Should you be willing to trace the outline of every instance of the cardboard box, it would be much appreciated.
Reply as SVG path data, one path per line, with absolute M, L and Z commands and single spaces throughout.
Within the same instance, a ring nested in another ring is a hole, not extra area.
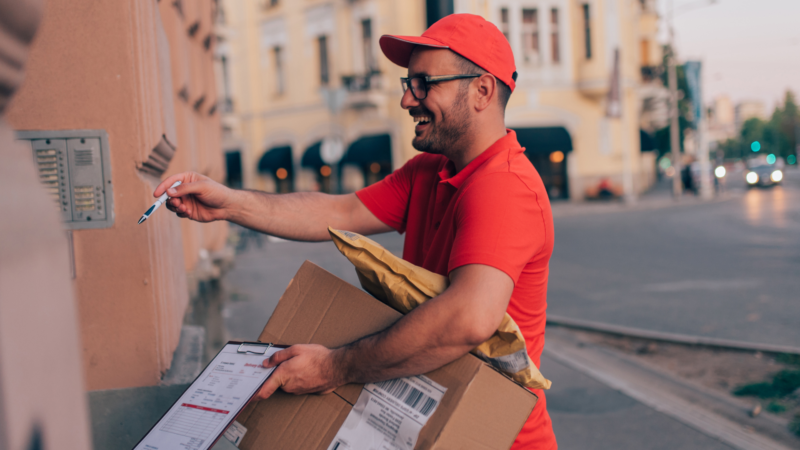
M 440 404 L 421 431 L 415 449 L 509 449 L 536 403 L 537 397 L 528 390 L 504 376 L 473 355 L 468 354 L 455 361 L 427 374 L 428 378 L 448 388 Z M 314 343 L 332 348 L 347 344 L 362 337 L 384 329 L 399 319 L 401 314 L 362 291 L 310 262 L 306 261 L 291 282 L 258 340 L 280 344 Z M 361 393 L 363 385 L 345 385 L 332 394 L 295 396 L 278 391 L 268 400 L 251 404 L 242 413 L 238 419 L 248 430 L 239 447 L 244 450 L 292 450 L 327 449 Z

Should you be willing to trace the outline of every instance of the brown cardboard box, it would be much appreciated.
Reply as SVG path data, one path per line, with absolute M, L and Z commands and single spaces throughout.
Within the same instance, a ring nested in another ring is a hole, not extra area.
M 509 449 L 538 399 L 534 394 L 499 373 L 473 355 L 469 354 L 426 375 L 448 389 L 438 407 L 420 433 L 415 449 Z M 386 328 L 400 318 L 401 314 L 362 291 L 306 260 L 291 282 L 258 340 L 280 344 L 314 343 L 330 347 L 337 347 Z M 327 449 L 359 396 L 363 385 L 345 385 L 329 395 L 313 395 L 295 396 L 278 391 L 268 400 L 252 404 L 245 409 L 238 419 L 248 430 L 239 447 L 244 450 L 294 450 Z

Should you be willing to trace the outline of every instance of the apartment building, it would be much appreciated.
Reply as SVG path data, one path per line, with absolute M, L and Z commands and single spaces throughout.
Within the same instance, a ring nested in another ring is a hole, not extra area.
M 208 276 L 208 256 L 224 246 L 227 236 L 226 223 L 201 224 L 179 219 L 163 209 L 139 226 L 138 219 L 154 203 L 153 191 L 163 177 L 190 169 L 221 181 L 224 175 L 214 65 L 214 1 L 160 1 L 120 0 L 100 3 L 89 0 L 50 0 L 45 3 L 42 22 L 32 44 L 23 84 L 7 110 L 7 121 L 22 134 L 18 144 L 36 164 L 37 176 L 45 185 L 68 236 L 68 250 L 59 257 L 69 262 L 71 287 L 75 295 L 86 389 L 95 390 L 157 385 L 170 366 L 179 340 L 189 298 L 199 279 Z M 49 299 L 55 303 L 70 300 L 69 291 Z
M 399 105 L 402 94 L 399 79 L 406 71 L 390 63 L 380 52 L 377 41 L 382 34 L 420 35 L 433 21 L 448 13 L 476 13 L 495 23 L 507 37 L 516 56 L 519 76 L 506 113 L 507 126 L 516 130 L 521 144 L 542 176 L 552 199 L 581 200 L 593 194 L 600 183 L 616 185 L 620 193 L 626 184 L 632 195 L 645 189 L 653 182 L 655 157 L 642 145 L 641 116 L 648 108 L 644 101 L 655 92 L 653 68 L 661 63 L 660 47 L 656 40 L 658 20 L 653 0 L 409 0 L 401 2 L 386 0 L 222 0 L 224 19 L 217 27 L 220 41 L 218 49 L 227 108 L 222 119 L 229 184 L 278 192 L 317 190 L 329 192 L 352 191 L 377 181 L 418 153 L 411 146 L 414 123 Z

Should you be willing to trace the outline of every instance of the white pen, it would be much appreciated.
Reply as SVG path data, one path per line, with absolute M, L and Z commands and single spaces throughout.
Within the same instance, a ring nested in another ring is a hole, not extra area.
M 157 200 L 143 215 L 139 220 L 138 223 L 139 225 L 152 215 L 162 204 L 166 202 L 169 198 L 166 192 L 160 196 Z M 178 186 L 183 183 L 180 181 L 176 181 L 170 188 L 170 189 L 174 188 Z

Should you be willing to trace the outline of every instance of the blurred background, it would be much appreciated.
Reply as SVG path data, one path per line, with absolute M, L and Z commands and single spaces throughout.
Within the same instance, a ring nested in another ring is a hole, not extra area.
M 256 339 L 296 270 L 306 258 L 358 286 L 354 270 L 332 244 L 288 242 L 222 223 L 197 225 L 160 211 L 143 225 L 133 224 L 153 202 L 152 191 L 162 178 L 191 169 L 234 188 L 282 193 L 308 191 L 348 193 L 379 181 L 418 153 L 411 147 L 414 121 L 399 105 L 404 71 L 384 58 L 377 43 L 382 34 L 419 35 L 436 20 L 453 13 L 479 14 L 499 27 L 513 48 L 519 76 L 505 116 L 544 182 L 553 206 L 557 239 L 550 270 L 547 342 L 540 370 L 554 382 L 547 404 L 562 449 L 615 448 L 799 448 L 800 444 L 800 314 L 797 277 L 800 266 L 800 119 L 796 95 L 800 90 L 800 2 L 793 0 L 166 0 L 128 1 L 50 0 L 38 7 L 0 1 L 13 36 L 28 14 L 42 18 L 32 43 L 0 45 L 3 55 L 20 56 L 3 85 L 16 94 L 5 109 L 5 119 L 16 132 L 16 143 L 2 148 L 33 161 L 41 191 L 24 191 L 7 179 L 23 201 L 47 198 L 56 206 L 39 209 L 17 205 L 16 211 L 60 231 L 57 247 L 32 236 L 29 251 L 59 266 L 53 271 L 36 265 L 4 280 L 21 288 L 2 292 L 0 339 L 0 449 L 56 448 L 52 442 L 70 442 L 76 448 L 130 449 L 228 339 Z M 12 377 L 6 368 L 39 361 L 32 355 L 10 351 L 8 345 L 61 339 L 75 356 L 60 362 L 66 375 L 55 380 L 46 368 L 29 377 Z M 403 236 L 392 233 L 375 237 L 391 252 L 402 254 Z M 13 394 L 45 383 L 52 389 L 36 397 Z M 19 258 L 5 246 L 0 259 L 5 268 L 18 264 Z M 52 273 L 47 293 L 25 291 Z M 88 392 L 85 405 L 57 392 Z

